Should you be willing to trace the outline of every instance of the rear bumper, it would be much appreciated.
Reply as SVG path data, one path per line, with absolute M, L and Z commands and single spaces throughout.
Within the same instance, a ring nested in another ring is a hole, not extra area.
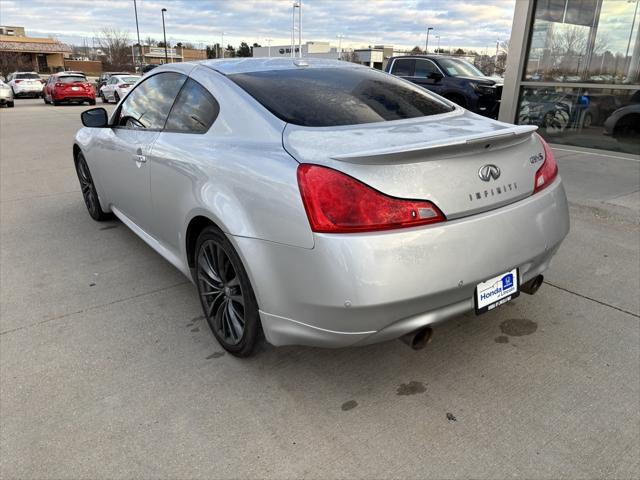
M 314 249 L 306 249 L 241 237 L 231 237 L 246 266 L 260 306 L 262 323 L 268 341 L 275 345 L 298 344 L 329 347 L 337 347 L 378 342 L 398 337 L 423 326 L 435 324 L 472 309 L 475 285 L 515 267 L 520 269 L 520 283 L 525 282 L 547 269 L 551 259 L 569 230 L 568 206 L 562 183 L 559 177 L 550 187 L 535 195 L 496 210 L 427 227 L 380 233 L 341 235 L 316 234 Z
M 29 96 L 40 95 L 43 90 L 43 86 L 33 85 L 29 85 L 21 86 L 18 84 L 13 87 L 14 96 L 18 97 L 19 96 Z

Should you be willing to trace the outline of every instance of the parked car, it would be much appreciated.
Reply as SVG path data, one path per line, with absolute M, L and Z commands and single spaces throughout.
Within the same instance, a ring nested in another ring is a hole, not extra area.
M 6 105 L 7 107 L 14 108 L 14 101 L 13 92 L 10 86 L 5 83 L 4 81 L 0 80 L 0 105 Z
M 605 134 L 615 137 L 625 137 L 632 136 L 640 139 L 640 97 L 635 103 L 628 104 L 614 111 L 604 122 Z M 636 95 L 640 94 L 639 90 Z
M 143 75 L 149 72 L 159 66 L 160 65 L 154 64 L 148 64 L 143 67 L 141 72 L 142 72 Z
M 482 72 L 470 63 L 460 58 L 436 55 L 419 55 L 415 56 L 405 56 L 391 57 L 387 64 L 386 71 L 394 75 L 401 77 L 438 94 L 473 112 L 493 118 L 497 118 L 502 94 L 503 81 L 485 76 Z
M 103 72 L 99 77 L 96 83 L 96 91 L 100 91 L 101 87 L 105 85 L 111 76 L 116 75 L 131 75 L 127 72 Z
M 27 97 L 35 98 L 41 96 L 42 94 L 44 82 L 36 72 L 14 72 L 7 77 L 7 82 L 12 90 L 14 98 Z
M 50 76 L 45 85 L 43 96 L 44 103 L 49 104 L 59 105 L 64 102 L 72 102 L 81 103 L 86 102 L 91 105 L 95 105 L 96 101 L 95 91 L 93 85 L 84 75 L 65 72 L 60 72 Z
M 100 92 L 100 96 L 103 103 L 108 103 L 111 101 L 118 103 L 122 97 L 124 97 L 129 90 L 141 77 L 137 75 L 112 75 L 104 86 L 101 87 Z
M 114 215 L 195 283 L 206 319 L 221 346 L 236 356 L 250 355 L 261 333 L 274 345 L 298 344 L 331 347 L 367 344 L 401 337 L 415 349 L 425 345 L 434 324 L 469 311 L 483 313 L 517 297 L 520 292 L 534 293 L 542 282 L 542 275 L 569 229 L 568 204 L 551 149 L 531 126 L 511 125 L 484 118 L 397 77 L 348 62 L 320 59 L 248 59 L 165 64 L 140 80 L 109 117 L 103 107 L 85 111 L 72 150 L 84 201 L 91 217 L 100 222 Z

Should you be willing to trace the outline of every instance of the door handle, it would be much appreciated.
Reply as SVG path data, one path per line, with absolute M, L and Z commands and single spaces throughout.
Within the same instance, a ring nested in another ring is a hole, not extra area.
M 140 148 L 138 148 L 135 157 L 135 161 L 138 163 L 144 163 L 146 162 L 146 158 L 144 154 L 143 156 L 142 149 Z

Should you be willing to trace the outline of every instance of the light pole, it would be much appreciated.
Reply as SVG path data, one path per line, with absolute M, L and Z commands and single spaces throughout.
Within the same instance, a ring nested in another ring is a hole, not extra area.
M 138 64 L 140 64 L 141 66 L 142 60 L 142 46 L 140 40 L 139 28 L 137 12 L 137 7 L 136 0 L 134 0 L 134 9 L 136 24 L 137 37 L 138 45 L 138 54 L 139 52 L 138 60 Z
M 439 55 L 440 53 L 440 36 L 438 35 L 436 36 L 437 40 L 437 45 L 436 54 Z
M 425 47 L 425 54 L 428 54 L 428 49 L 429 35 L 430 31 L 434 29 L 433 27 L 428 27 L 427 30 L 426 42 Z
M 294 2 L 292 8 L 292 21 L 291 42 L 291 57 L 295 57 L 295 20 L 296 8 L 301 8 L 300 2 Z
M 225 32 L 221 32 L 221 47 L 222 57 L 224 60 L 225 56 L 224 40 L 224 36 Z
M 265 40 L 268 44 L 268 57 L 271 57 L 271 53 L 270 55 L 271 49 L 271 43 L 272 39 L 270 38 L 266 38 Z
M 165 59 L 165 64 L 169 63 L 168 62 L 168 57 L 167 42 L 166 37 L 165 20 L 164 15 L 167 10 L 166 8 L 162 8 L 161 13 L 162 11 L 162 15 L 163 33 L 164 39 Z
M 342 56 L 341 43 L 342 40 L 345 36 L 342 34 L 338 34 L 337 37 L 339 39 L 338 52 L 339 56 L 339 60 L 342 60 Z

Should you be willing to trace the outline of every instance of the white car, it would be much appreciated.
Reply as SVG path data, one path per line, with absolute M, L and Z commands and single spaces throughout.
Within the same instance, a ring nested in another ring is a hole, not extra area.
M 7 84 L 0 80 L 0 105 L 5 105 L 10 108 L 14 107 L 14 99 L 12 89 Z
M 104 104 L 112 101 L 117 103 L 126 95 L 130 88 L 138 82 L 141 76 L 135 75 L 115 75 L 110 77 L 106 84 L 100 88 L 100 96 Z
M 36 72 L 14 72 L 7 77 L 7 82 L 13 91 L 13 95 L 15 98 L 22 97 L 38 97 L 42 95 L 43 87 L 45 83 Z

